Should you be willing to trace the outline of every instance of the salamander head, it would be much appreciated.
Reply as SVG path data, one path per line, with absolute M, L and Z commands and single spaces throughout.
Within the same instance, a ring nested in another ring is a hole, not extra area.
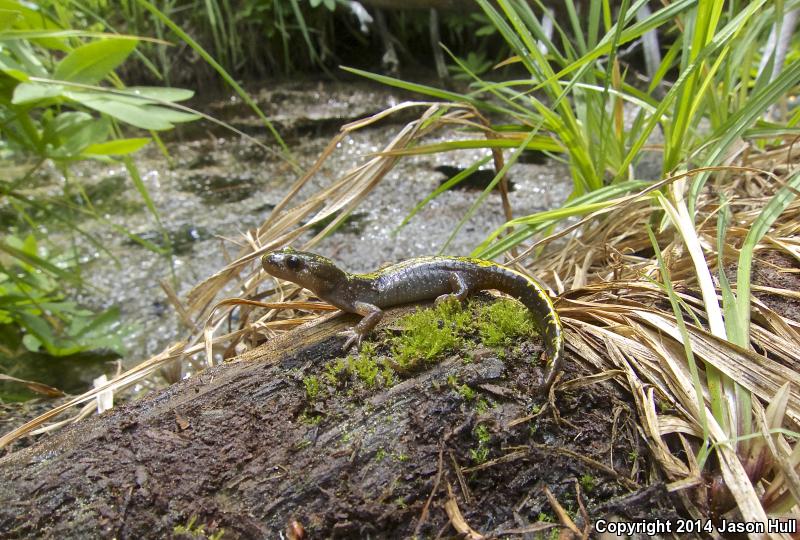
M 285 248 L 280 250 L 269 252 L 262 257 L 262 264 L 265 270 L 273 276 L 290 281 L 310 290 L 322 299 L 330 291 L 343 283 L 347 278 L 347 274 L 336 266 L 334 262 L 322 256 L 309 252 L 297 251 L 291 248 Z

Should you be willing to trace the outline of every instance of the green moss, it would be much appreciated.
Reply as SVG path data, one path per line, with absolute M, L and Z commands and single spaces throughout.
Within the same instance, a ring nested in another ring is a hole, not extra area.
M 491 438 L 488 427 L 484 424 L 480 424 L 475 428 L 474 433 L 480 445 L 487 445 Z
M 401 370 L 410 371 L 435 360 L 445 353 L 455 349 L 463 343 L 460 334 L 468 329 L 472 320 L 471 312 L 462 310 L 457 301 L 441 303 L 433 309 L 426 309 L 407 315 L 398 321 L 403 331 L 401 335 L 395 338 L 392 348 L 394 358 Z
M 364 354 L 363 352 L 351 361 L 351 364 L 356 375 L 364 384 L 367 388 L 372 388 L 375 384 L 375 380 L 382 369 L 375 360 L 375 357 L 370 354 Z
M 340 380 L 341 374 L 346 372 L 348 368 L 348 358 L 340 358 L 335 361 L 328 364 L 325 368 L 323 375 L 331 385 L 337 385 Z
M 457 390 L 460 396 L 466 400 L 471 401 L 475 399 L 477 395 L 475 391 L 466 384 L 462 384 Z
M 479 424 L 473 431 L 478 443 L 476 448 L 470 450 L 470 455 L 474 462 L 478 464 L 483 463 L 488 459 L 489 451 L 488 445 L 491 439 L 491 435 L 488 428 L 483 424 Z
M 395 382 L 394 372 L 386 361 L 378 357 L 375 343 L 368 342 L 363 344 L 360 352 L 356 356 L 351 355 L 328 364 L 325 369 L 323 376 L 328 383 L 334 386 L 341 384 L 352 378 L 361 383 L 367 388 L 373 388 L 381 384 L 385 387 L 391 387 Z
M 304 411 L 299 417 L 299 421 L 304 424 L 312 426 L 316 425 L 320 423 L 323 417 L 322 415 L 318 414 L 309 413 L 309 411 Z
M 483 414 L 488 411 L 489 407 L 489 404 L 487 400 L 483 398 L 479 398 L 476 403 L 475 408 L 476 412 L 479 414 Z
M 516 337 L 534 334 L 534 326 L 529 311 L 522 304 L 506 299 L 501 299 L 481 309 L 479 331 L 482 342 L 488 347 L 502 347 L 511 345 Z
M 386 450 L 382 448 L 380 448 L 376 451 L 375 456 L 375 460 L 377 461 L 381 461 L 386 458 L 387 454 Z
M 476 464 L 480 464 L 486 462 L 488 458 L 489 449 L 485 447 L 480 446 L 474 449 L 470 449 L 470 456 Z
M 173 529 L 174 534 L 179 535 L 184 535 L 199 539 L 216 540 L 220 540 L 224 534 L 224 528 L 210 534 L 205 529 L 205 524 L 200 524 L 196 525 L 197 516 L 193 514 L 185 525 L 176 525 Z
M 587 473 L 582 475 L 580 479 L 580 484 L 584 491 L 588 493 L 593 490 L 597 483 L 596 478 L 591 475 Z
M 320 390 L 320 383 L 318 377 L 312 375 L 304 378 L 303 381 L 306 391 L 307 398 L 311 402 L 315 401 L 319 394 Z

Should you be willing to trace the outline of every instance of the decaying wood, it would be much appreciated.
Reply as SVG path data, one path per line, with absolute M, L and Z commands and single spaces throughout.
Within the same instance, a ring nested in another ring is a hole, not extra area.
M 620 407 L 620 395 L 607 380 L 598 383 L 591 393 L 581 389 L 555 392 L 562 423 L 545 413 L 524 424 L 512 422 L 541 407 L 530 390 L 540 376 L 533 362 L 542 346 L 535 338 L 518 345 L 501 359 L 495 351 L 479 347 L 451 356 L 387 389 L 367 389 L 354 383 L 325 389 L 325 395 L 310 402 L 303 380 L 314 374 L 324 383 L 324 367 L 341 353 L 342 338 L 335 335 L 354 320 L 339 316 L 326 316 L 282 335 L 236 361 L 217 366 L 145 398 L 71 426 L 34 445 L 0 459 L 0 533 L 1 537 L 102 538 L 154 538 L 202 529 L 208 537 L 224 528 L 223 538 L 275 538 L 286 529 L 306 531 L 312 537 L 410 536 L 415 532 L 432 537 L 442 530 L 455 534 L 447 509 L 456 504 L 465 523 L 487 535 L 504 530 L 526 530 L 553 512 L 542 489 L 548 487 L 564 506 L 573 498 L 575 478 L 592 477 L 594 486 L 588 495 L 589 514 L 597 517 L 608 502 L 631 491 L 605 470 L 625 478 L 640 445 L 631 417 L 612 420 L 625 425 L 625 435 L 607 447 L 613 406 Z M 475 449 L 487 447 L 487 461 L 525 449 L 514 462 L 485 467 L 459 479 L 459 468 L 475 463 Z M 658 506 L 670 507 L 663 490 L 631 510 L 631 519 Z M 545 443 L 563 446 L 605 465 L 594 469 L 589 461 L 572 460 L 541 446 Z M 391 310 L 382 326 L 391 328 L 396 315 L 410 308 Z M 491 440 L 480 442 L 475 429 L 483 425 Z M 583 375 L 570 366 L 567 380 Z M 473 398 L 460 390 L 466 386 L 477 392 Z M 482 392 L 481 385 L 504 392 Z M 442 462 L 441 451 L 452 457 Z M 456 485 L 450 494 L 442 487 Z

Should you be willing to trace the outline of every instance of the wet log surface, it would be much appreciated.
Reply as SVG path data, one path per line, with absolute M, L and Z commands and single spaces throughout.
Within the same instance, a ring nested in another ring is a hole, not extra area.
M 355 319 L 328 316 L 288 333 L 249 353 L 246 360 L 214 367 L 166 389 L 60 431 L 52 437 L 0 459 L 0 538 L 149 538 L 173 536 L 188 529 L 208 538 L 224 529 L 223 538 L 275 538 L 289 528 L 310 537 L 428 537 L 457 535 L 456 506 L 467 525 L 484 534 L 520 533 L 554 525 L 556 515 L 545 494 L 546 487 L 582 529 L 582 505 L 591 521 L 611 516 L 627 520 L 675 517 L 675 510 L 662 485 L 647 485 L 652 469 L 647 448 L 636 429 L 634 405 L 616 385 L 605 380 L 580 387 L 568 384 L 555 389 L 553 403 L 532 393 L 541 373 L 535 361 L 542 349 L 537 337 L 518 344 L 505 355 L 472 342 L 468 349 L 401 379 L 389 389 L 354 384 L 323 388 L 322 396 L 310 401 L 304 381 L 315 375 L 324 381 L 325 366 L 341 355 L 342 338 L 334 335 Z M 590 374 L 568 358 L 561 383 Z M 392 309 L 381 326 L 390 329 L 398 314 L 413 308 Z

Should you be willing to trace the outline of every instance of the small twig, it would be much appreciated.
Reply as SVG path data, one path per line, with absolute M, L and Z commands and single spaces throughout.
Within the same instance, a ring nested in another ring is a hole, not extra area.
M 472 504 L 472 498 L 471 491 L 468 486 L 466 482 L 460 465 L 455 458 L 455 457 L 450 450 L 449 456 L 458 480 L 462 493 L 464 496 L 465 504 Z
M 591 521 L 589 517 L 588 513 L 582 500 L 580 483 L 576 478 L 575 480 L 576 500 L 578 504 L 580 514 L 583 519 L 584 523 L 583 536 L 584 539 L 588 538 L 591 530 Z

